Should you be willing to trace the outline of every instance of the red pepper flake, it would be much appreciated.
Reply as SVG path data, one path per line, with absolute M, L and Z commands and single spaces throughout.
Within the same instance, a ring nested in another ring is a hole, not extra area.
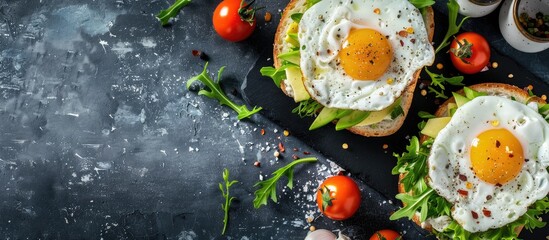
M 462 181 L 467 181 L 467 176 L 463 175 L 464 174 L 459 174 L 459 179 Z
M 260 131 L 261 135 L 265 135 L 265 129 L 261 129 Z
M 270 12 L 266 12 L 264 18 L 265 22 L 270 22 L 272 18 L 272 16 Z
M 304 151 L 303 154 L 306 155 L 310 155 L 311 153 L 307 151 Z
M 281 142 L 278 144 L 279 152 L 284 153 L 285 151 L 285 149 L 282 143 Z
M 255 167 L 260 167 L 261 165 L 262 164 L 258 161 L 255 161 L 254 164 Z
M 483 208 L 482 213 L 483 211 L 483 215 L 487 217 L 491 217 L 491 211 L 490 211 L 485 208 Z
M 401 39 L 400 42 L 401 46 L 404 46 L 404 43 Z
M 295 153 L 294 155 L 293 153 L 292 158 L 295 160 L 299 159 L 299 158 Z
M 460 189 L 458 190 L 457 190 L 460 195 L 464 196 L 468 196 L 468 191 Z
M 487 195 L 486 198 L 486 200 L 491 200 L 493 197 L 491 195 Z
M 403 30 L 398 33 L 400 37 L 407 37 L 408 36 L 408 32 L 404 30 Z
M 197 50 L 192 50 L 192 55 L 196 57 L 198 57 L 202 60 L 207 61 L 209 60 L 209 58 L 204 52 Z
M 472 216 L 474 219 L 478 219 L 478 214 L 476 212 L 472 211 L 471 212 Z

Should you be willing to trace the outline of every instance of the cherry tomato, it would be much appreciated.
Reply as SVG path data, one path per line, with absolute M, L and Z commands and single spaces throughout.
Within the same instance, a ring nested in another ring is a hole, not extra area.
M 243 40 L 250 36 L 256 27 L 255 9 L 249 8 L 251 4 L 247 4 L 244 0 L 224 0 L 218 4 L 213 14 L 213 25 L 216 32 L 224 39 L 230 41 L 235 42 Z
M 352 216 L 359 208 L 361 200 L 361 195 L 357 184 L 350 177 L 340 175 L 327 178 L 319 187 L 316 196 L 317 205 L 322 213 L 329 218 L 335 220 L 343 220 Z
M 467 74 L 472 74 L 480 72 L 484 67 L 488 65 L 490 58 L 490 46 L 483 36 L 474 32 L 465 32 L 458 35 L 452 42 L 450 46 L 450 58 L 454 66 L 461 72 Z
M 401 239 L 401 237 L 398 232 L 389 229 L 386 229 L 375 232 L 370 238 L 370 240 L 396 240 Z

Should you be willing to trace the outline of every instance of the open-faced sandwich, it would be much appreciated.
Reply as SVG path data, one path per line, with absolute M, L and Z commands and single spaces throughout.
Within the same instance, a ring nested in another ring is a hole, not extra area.
M 545 226 L 539 215 L 549 212 L 549 172 L 549 126 L 548 122 L 549 104 L 529 92 L 511 85 L 496 83 L 484 83 L 471 86 L 458 93 L 453 93 L 454 97 L 441 105 L 435 115 L 421 114 L 431 119 L 421 124 L 421 138 L 412 137 L 405 153 L 398 155 L 398 162 L 392 173 L 400 175 L 398 199 L 403 202 L 404 207 L 393 214 L 391 220 L 407 217 L 434 234 L 440 239 L 517 239 L 522 228 L 531 229 Z
M 363 136 L 385 136 L 396 132 L 402 124 L 410 107 L 418 77 L 423 67 L 433 63 L 435 54 L 431 42 L 434 30 L 433 10 L 422 1 L 414 1 L 418 4 L 419 9 L 407 0 L 291 0 L 284 11 L 275 36 L 273 55 L 274 67 L 261 68 L 262 75 L 271 77 L 284 93 L 300 103 L 299 109 L 311 112 L 319 112 L 310 129 L 315 129 L 336 120 L 336 130 L 347 129 Z

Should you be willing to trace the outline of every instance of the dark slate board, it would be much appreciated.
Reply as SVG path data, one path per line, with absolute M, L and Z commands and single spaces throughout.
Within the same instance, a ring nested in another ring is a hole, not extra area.
M 398 192 L 397 187 L 398 177 L 391 174 L 392 169 L 396 163 L 396 159 L 391 153 L 402 153 L 408 143 L 409 137 L 418 135 L 418 123 L 422 121 L 416 114 L 420 111 L 434 112 L 445 99 L 436 98 L 430 93 L 425 96 L 420 95 L 420 89 L 425 89 L 429 82 L 427 73 L 422 72 L 407 119 L 401 128 L 392 136 L 367 138 L 353 134 L 347 131 L 336 131 L 332 124 L 310 132 L 308 128 L 314 119 L 313 117 L 301 118 L 291 112 L 297 105 L 293 100 L 282 93 L 269 78 L 261 76 L 259 69 L 264 66 L 272 66 L 272 51 L 265 50 L 248 75 L 244 90 L 244 95 L 251 105 L 257 105 L 266 108 L 263 114 L 281 126 L 292 130 L 296 136 L 310 146 L 336 162 L 370 186 L 381 193 L 388 199 L 398 202 L 394 197 Z M 465 75 L 463 83 L 467 85 L 486 82 L 495 82 L 511 84 L 524 88 L 531 84 L 536 95 L 549 94 L 549 84 L 533 74 L 510 57 L 503 54 L 492 45 L 491 54 L 491 62 L 498 62 L 498 67 L 473 75 Z M 485 31 L 492 33 L 497 26 L 496 11 L 483 19 L 470 19 L 468 23 L 464 25 L 464 30 Z M 442 6 L 438 5 L 435 12 L 436 20 L 436 27 L 434 42 L 440 42 L 446 32 L 448 21 L 442 12 L 447 10 Z M 430 70 L 435 73 L 442 73 L 446 76 L 462 75 L 453 66 L 446 55 L 438 53 L 435 63 L 442 63 L 444 67 L 441 71 L 432 66 Z M 549 225 L 532 233 L 524 230 L 521 236 L 526 239 L 546 237 L 549 232 Z M 448 85 L 446 95 L 451 96 L 451 92 L 460 88 Z M 342 149 L 342 143 L 348 143 L 349 149 Z M 383 150 L 383 144 L 388 144 L 389 148 Z M 543 219 L 549 219 L 549 214 L 545 214 Z M 481 29 L 488 26 L 492 29 Z M 474 26 L 475 21 L 480 24 Z M 488 41 L 491 35 L 487 34 Z M 546 76 L 547 72 L 541 75 Z

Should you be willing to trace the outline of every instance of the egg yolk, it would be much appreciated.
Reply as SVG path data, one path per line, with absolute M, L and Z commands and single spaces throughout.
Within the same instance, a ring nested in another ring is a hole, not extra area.
M 473 141 L 470 156 L 473 171 L 480 180 L 496 185 L 503 185 L 516 177 L 519 173 L 525 160 L 521 143 L 518 140 L 512 133 L 505 129 L 492 129 L 483 132 L 476 137 Z
M 393 50 L 387 38 L 376 30 L 370 29 L 353 29 L 350 32 L 343 47 L 339 53 L 340 64 L 347 75 L 357 80 L 375 80 L 383 75 L 387 70 L 393 58 Z

